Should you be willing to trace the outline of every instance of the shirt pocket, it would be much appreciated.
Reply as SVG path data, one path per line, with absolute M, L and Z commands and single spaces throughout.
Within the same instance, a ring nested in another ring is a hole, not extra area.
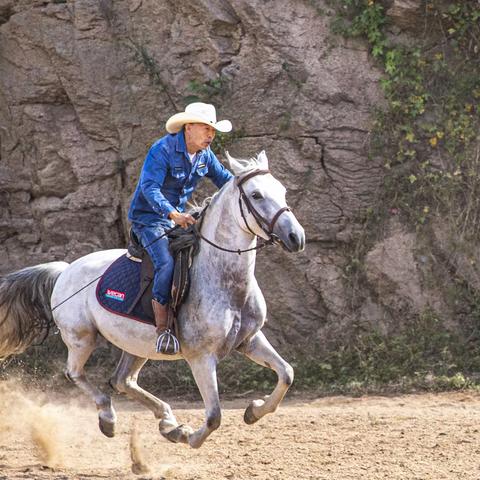
M 171 176 L 177 180 L 181 181 L 185 179 L 187 175 L 187 173 L 183 165 L 173 165 L 171 168 Z

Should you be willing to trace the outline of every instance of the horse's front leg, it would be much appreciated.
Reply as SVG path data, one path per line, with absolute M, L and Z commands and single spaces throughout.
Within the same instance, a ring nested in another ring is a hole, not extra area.
M 217 358 L 212 354 L 191 359 L 187 359 L 189 364 L 205 405 L 205 422 L 200 428 L 189 436 L 189 445 L 194 448 L 199 448 L 210 434 L 220 426 L 221 420 L 221 413 L 218 390 L 216 368 L 217 370 Z
M 252 401 L 246 410 L 244 415 L 244 419 L 247 424 L 253 424 L 266 414 L 275 412 L 293 381 L 294 375 L 293 369 L 274 349 L 261 331 L 259 331 L 248 340 L 242 343 L 237 350 L 258 364 L 269 368 L 273 370 L 277 373 L 278 379 L 277 385 L 272 393 L 264 398 Z

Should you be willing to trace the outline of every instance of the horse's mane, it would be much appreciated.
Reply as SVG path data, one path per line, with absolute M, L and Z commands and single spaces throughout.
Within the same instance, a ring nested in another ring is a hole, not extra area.
M 215 197 L 216 196 L 218 192 L 213 195 L 213 196 L 205 198 L 200 204 L 196 203 L 188 203 L 188 213 L 191 215 L 200 212 L 206 208 L 211 202 L 214 196 Z

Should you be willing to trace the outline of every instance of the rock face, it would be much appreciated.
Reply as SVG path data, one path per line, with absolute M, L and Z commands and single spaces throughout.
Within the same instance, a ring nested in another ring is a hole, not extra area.
M 236 132 L 227 146 L 233 156 L 250 156 L 265 148 L 274 173 L 288 189 L 288 200 L 307 232 L 307 251 L 292 257 L 277 249 L 261 252 L 257 268 L 259 281 L 266 295 L 270 313 L 269 330 L 274 342 L 300 346 L 320 338 L 326 325 L 345 317 L 347 308 L 340 249 L 351 241 L 354 215 L 369 204 L 381 179 L 381 170 L 366 154 L 372 107 L 382 101 L 378 85 L 379 73 L 370 61 L 365 45 L 331 37 L 327 2 L 280 0 L 186 0 L 181 2 L 149 0 L 0 0 L 0 248 L 2 273 L 33 264 L 60 259 L 70 261 L 95 250 L 124 247 L 127 228 L 126 212 L 145 154 L 154 140 L 164 135 L 165 120 L 195 97 L 217 104 L 220 118 L 231 118 Z M 380 275 L 373 265 L 370 278 L 375 282 Z M 372 251 L 370 262 L 381 264 Z M 396 269 L 394 259 L 388 268 Z M 410 239 L 403 238 L 405 249 Z
M 387 13 L 392 23 L 398 27 L 405 30 L 413 30 L 422 24 L 422 20 L 421 11 L 423 2 L 420 0 L 393 0 L 390 7 L 387 9 Z

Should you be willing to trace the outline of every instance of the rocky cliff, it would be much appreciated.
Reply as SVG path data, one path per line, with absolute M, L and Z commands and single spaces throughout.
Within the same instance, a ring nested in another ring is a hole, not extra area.
M 348 325 L 354 317 L 381 323 L 386 307 L 375 297 L 392 293 L 422 303 L 415 290 L 416 262 L 412 255 L 412 238 L 400 231 L 393 244 L 379 244 L 367 258 L 368 278 L 375 294 L 365 296 L 359 305 L 351 305 L 348 282 L 344 281 L 345 250 L 351 246 L 357 214 L 371 204 L 383 174 L 377 162 L 366 155 L 373 108 L 383 102 L 378 83 L 380 75 L 361 41 L 349 41 L 331 35 L 328 2 L 280 0 L 115 0 L 0 0 L 0 238 L 1 272 L 56 259 L 71 261 L 95 250 L 125 246 L 126 212 L 144 157 L 151 143 L 164 134 L 164 121 L 194 97 L 217 104 L 220 118 L 231 118 L 236 132 L 222 140 L 233 156 L 250 156 L 265 148 L 274 173 L 288 188 L 288 201 L 306 230 L 307 246 L 303 254 L 292 257 L 275 248 L 260 253 L 257 272 L 269 306 L 269 331 L 275 342 L 301 346 L 322 338 L 328 331 Z M 395 14 L 401 18 L 401 2 L 396 2 Z M 395 286 L 406 283 L 399 294 Z

